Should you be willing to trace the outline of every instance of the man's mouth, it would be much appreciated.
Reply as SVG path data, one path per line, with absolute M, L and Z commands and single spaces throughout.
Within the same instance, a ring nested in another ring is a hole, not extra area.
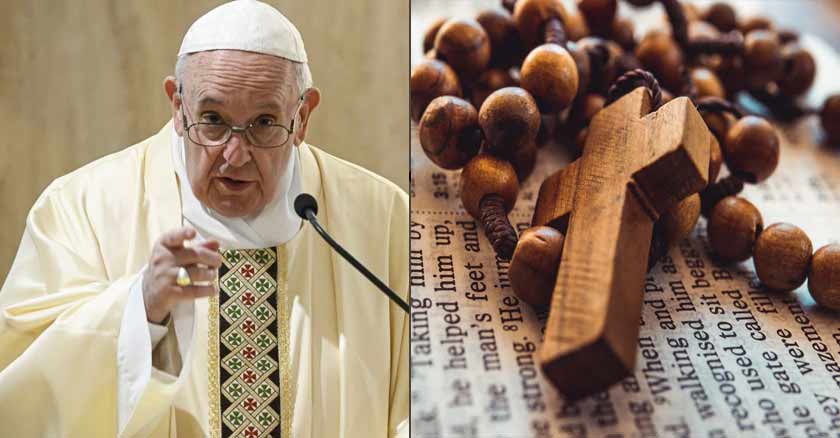
M 235 192 L 239 192 L 244 190 L 251 186 L 254 182 L 225 177 L 217 177 L 218 180 L 227 190 Z

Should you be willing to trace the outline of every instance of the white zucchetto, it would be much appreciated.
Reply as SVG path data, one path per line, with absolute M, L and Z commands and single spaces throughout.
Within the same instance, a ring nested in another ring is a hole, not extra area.
M 299 63 L 307 63 L 307 58 L 302 38 L 298 30 L 285 16 L 272 6 L 256 0 L 236 0 L 219 6 L 197 19 L 189 28 L 183 40 L 178 56 L 191 53 L 222 49 L 246 51 L 277 56 Z

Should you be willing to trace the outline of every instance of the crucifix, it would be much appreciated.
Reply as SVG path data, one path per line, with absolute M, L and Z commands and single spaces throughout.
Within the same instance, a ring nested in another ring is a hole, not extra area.
M 671 207 L 685 197 L 701 190 L 707 185 L 711 136 L 702 118 L 687 97 L 676 98 L 652 113 L 650 93 L 640 86 L 598 113 L 591 122 L 582 157 L 547 178 L 541 186 L 531 226 L 550 225 L 566 234 L 539 359 L 544 373 L 564 396 L 573 400 L 601 391 L 632 373 L 636 359 L 644 280 L 654 222 Z

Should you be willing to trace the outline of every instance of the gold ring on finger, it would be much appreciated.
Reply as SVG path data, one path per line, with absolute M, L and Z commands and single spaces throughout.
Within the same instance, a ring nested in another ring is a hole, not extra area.
M 178 272 L 176 276 L 176 284 L 181 287 L 186 287 L 191 285 L 192 283 L 191 279 L 187 270 L 185 267 L 179 267 Z

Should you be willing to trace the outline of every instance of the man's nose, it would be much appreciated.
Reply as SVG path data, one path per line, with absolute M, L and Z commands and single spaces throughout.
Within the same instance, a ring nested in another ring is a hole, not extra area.
M 237 167 L 245 166 L 251 159 L 251 154 L 248 148 L 248 141 L 245 137 L 244 133 L 235 132 L 224 147 L 223 156 L 225 160 L 230 166 Z

